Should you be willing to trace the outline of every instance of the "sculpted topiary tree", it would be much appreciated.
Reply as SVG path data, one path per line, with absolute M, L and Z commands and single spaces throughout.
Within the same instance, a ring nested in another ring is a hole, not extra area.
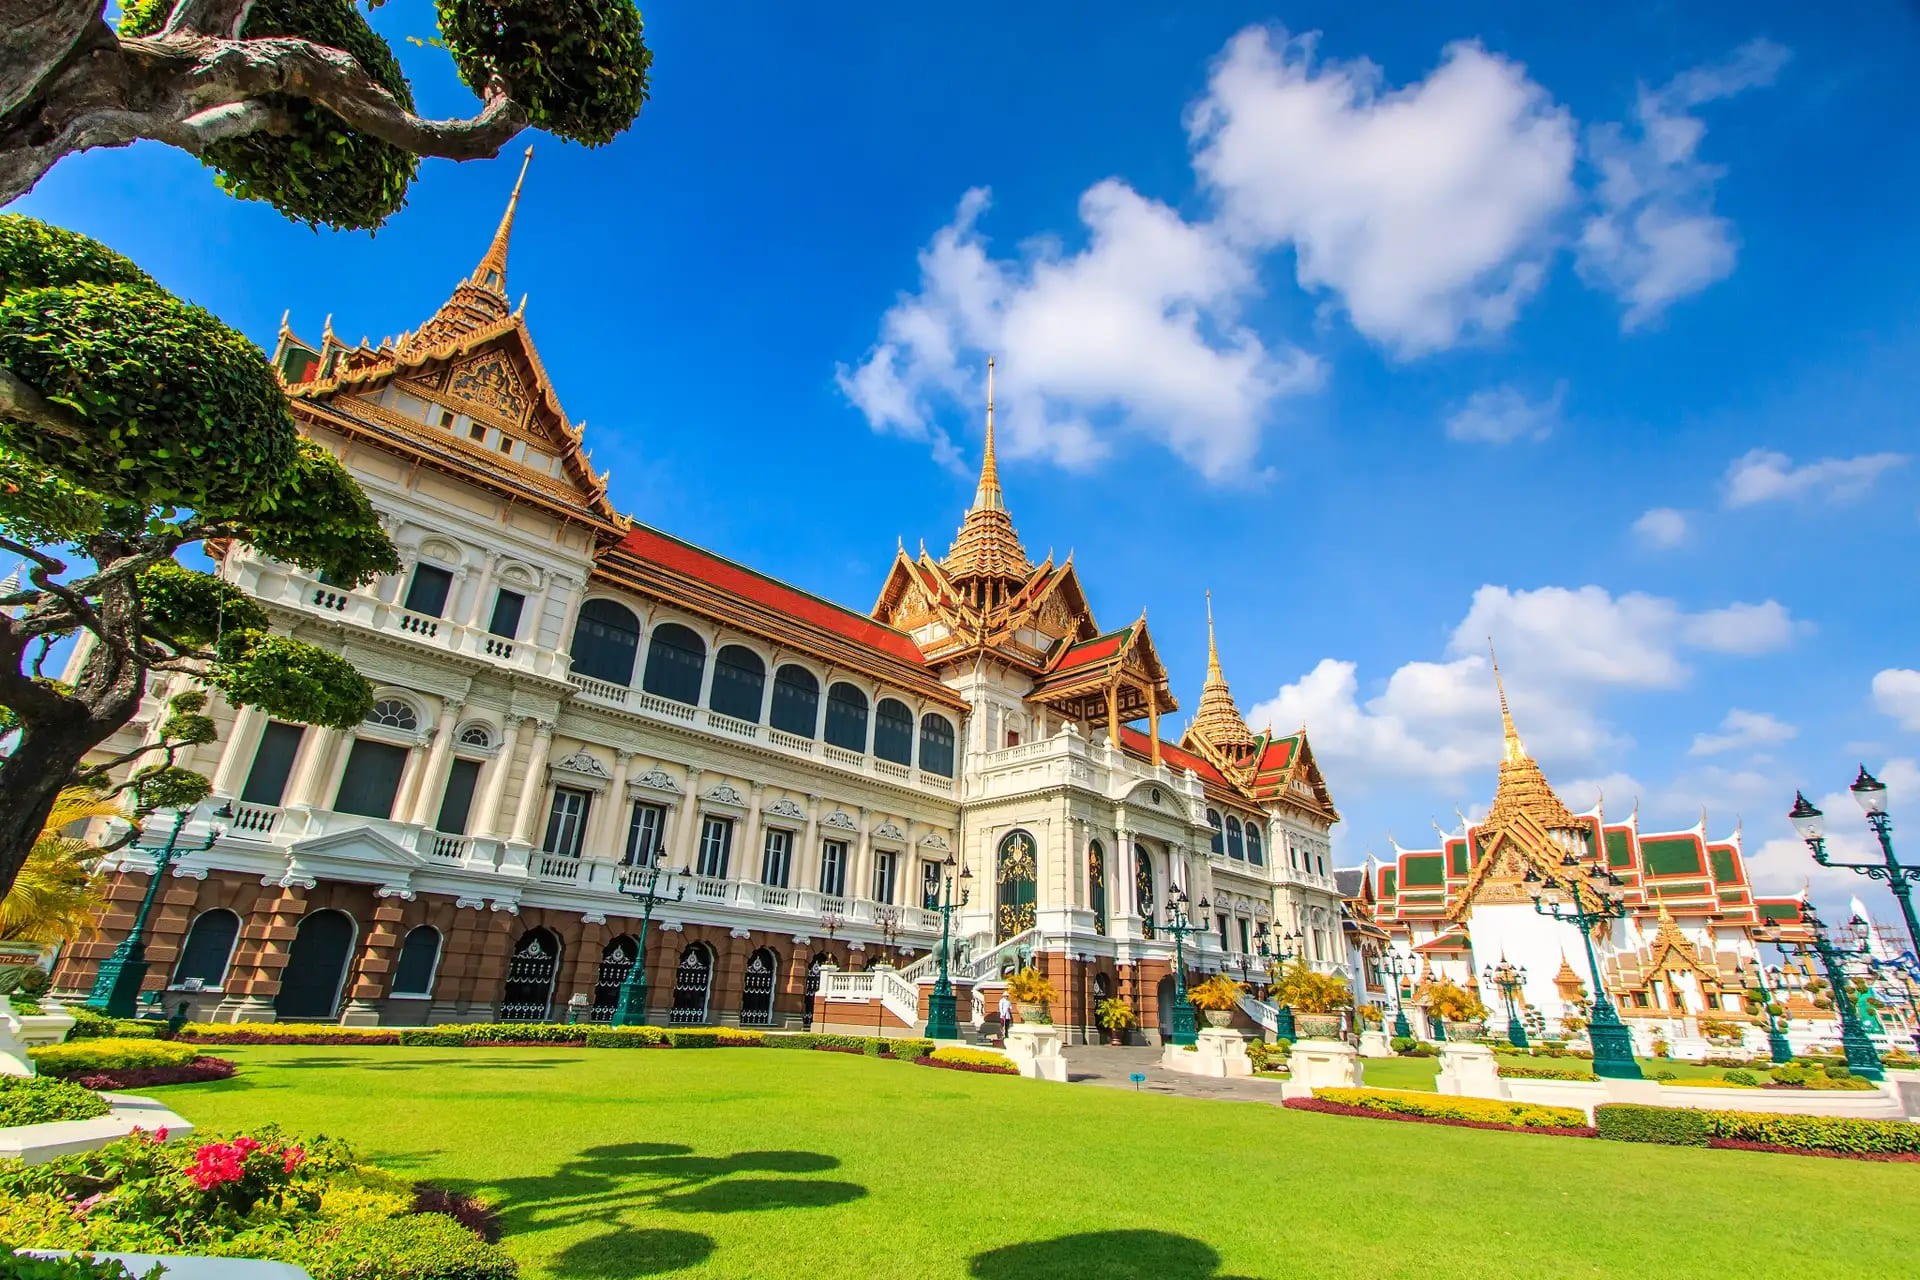
M 7 893 L 64 786 L 133 791 L 139 810 L 196 804 L 210 784 L 173 762 L 181 748 L 213 740 L 203 685 L 279 718 L 340 728 L 357 724 L 371 708 L 370 686 L 339 656 L 268 631 L 267 614 L 246 594 L 175 559 L 183 547 L 239 541 L 348 585 L 397 569 L 397 558 L 364 494 L 331 455 L 298 437 L 275 375 L 259 348 L 204 310 L 171 295 L 130 261 L 92 240 L 16 215 L 0 215 L 0 550 L 24 561 L 24 575 L 0 585 L 0 889 Z M 374 228 L 402 206 L 420 157 L 485 158 L 529 124 L 590 145 L 607 142 L 633 121 L 645 99 L 650 59 L 631 0 L 440 0 L 440 42 L 482 104 L 471 120 L 422 121 L 390 49 L 347 0 L 127 0 L 118 32 L 106 23 L 103 0 L 26 0 L 0 24 L 0 203 L 28 190 L 63 155 L 152 138 L 197 154 L 236 197 L 265 200 L 293 219 L 344 228 Z M 182 679 L 146 741 L 109 759 L 86 759 L 135 716 L 154 676 Z M 63 685 L 44 670 L 54 646 L 70 639 L 86 647 L 74 684 Z

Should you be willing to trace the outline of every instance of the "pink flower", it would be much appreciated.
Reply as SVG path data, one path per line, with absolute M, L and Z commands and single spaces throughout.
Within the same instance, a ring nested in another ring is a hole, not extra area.
M 105 1197 L 107 1193 L 103 1191 L 94 1194 L 79 1202 L 74 1209 L 75 1216 L 83 1217 Z
M 164 1126 L 155 1131 L 153 1141 L 157 1144 L 164 1144 L 168 1138 L 168 1129 Z
M 283 1168 L 285 1172 L 290 1174 L 295 1171 L 304 1160 L 304 1152 L 302 1148 L 294 1147 L 286 1150 L 284 1154 Z

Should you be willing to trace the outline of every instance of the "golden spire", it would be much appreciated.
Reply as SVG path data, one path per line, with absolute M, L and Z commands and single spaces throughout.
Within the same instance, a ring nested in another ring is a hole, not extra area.
M 975 496 L 943 566 L 954 581 L 999 579 L 1009 582 L 1024 581 L 1033 570 L 1008 513 L 998 476 L 993 415 L 993 360 L 989 357 L 986 438 L 982 469 Z M 983 592 L 978 596 L 982 605 L 993 602 L 991 593 Z
M 498 293 L 504 298 L 508 250 L 517 205 L 533 152 L 531 144 L 524 153 L 523 164 L 500 223 L 488 249 L 470 277 L 470 282 Z
M 1484 825 L 1495 830 L 1510 830 L 1513 822 L 1523 814 L 1548 832 L 1578 827 L 1580 823 L 1553 790 L 1536 761 L 1527 752 L 1516 730 L 1495 658 L 1493 666 L 1501 707 L 1504 741 L 1504 749 L 1492 808 Z
M 1491 637 L 1488 640 L 1490 658 L 1501 710 L 1503 729 L 1503 759 L 1509 763 L 1515 763 L 1526 758 L 1526 752 L 1515 727 L 1505 691 Z
M 973 506 L 974 511 L 1006 509 L 998 475 L 995 442 L 994 405 L 994 358 L 989 356 L 987 367 L 987 393 L 985 442 L 982 468 Z
M 1217 683 L 1224 687 L 1225 681 L 1218 655 L 1213 615 L 1211 609 L 1211 594 L 1210 589 L 1205 592 L 1208 638 L 1208 662 L 1207 685 Z
M 1208 628 L 1208 668 L 1201 699 L 1192 724 L 1192 732 L 1221 753 L 1236 757 L 1255 748 L 1254 738 L 1236 707 L 1219 661 L 1211 607 L 1211 594 L 1208 590 L 1206 597 Z

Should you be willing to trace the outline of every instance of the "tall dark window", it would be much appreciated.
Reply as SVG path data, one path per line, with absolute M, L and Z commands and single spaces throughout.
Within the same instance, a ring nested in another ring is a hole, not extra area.
M 845 893 L 845 880 L 848 850 L 848 842 L 837 840 L 827 840 L 822 842 L 821 853 L 820 893 L 832 897 L 842 897 Z
M 526 597 L 518 592 L 502 589 L 496 595 L 488 629 L 491 634 L 508 639 L 517 639 Z
M 443 568 L 427 564 L 417 564 L 404 601 L 404 607 L 412 612 L 438 618 L 444 615 L 453 581 L 453 573 Z
M 867 744 L 868 701 L 865 694 L 855 686 L 840 681 L 829 688 L 825 722 L 825 740 L 828 744 L 854 751 L 865 752 Z
M 1238 920 L 1238 929 L 1241 954 L 1247 954 L 1252 952 L 1250 928 L 1252 922 L 1247 918 L 1241 916 Z
M 1212 829 L 1211 842 L 1211 849 L 1214 854 L 1221 855 L 1225 853 L 1224 834 L 1223 822 L 1220 814 L 1215 810 L 1210 808 L 1206 810 L 1206 819 Z
M 435 824 L 436 830 L 450 834 L 466 834 L 472 802 L 481 765 L 479 761 L 457 758 L 451 764 L 446 788 Z
M 928 910 L 937 910 L 940 905 L 942 886 L 942 865 L 932 861 L 922 861 L 922 881 L 921 908 Z
M 903 765 L 911 764 L 914 733 L 914 719 L 911 710 L 897 699 L 883 698 L 877 703 L 875 720 L 874 753 L 879 758 Z
M 1237 817 L 1230 815 L 1226 819 L 1226 830 L 1227 852 L 1229 857 L 1236 860 L 1245 860 L 1245 852 L 1242 824 Z
M 653 630 L 649 644 L 642 687 L 647 692 L 689 705 L 698 705 L 707 651 L 704 641 L 691 629 L 676 623 L 664 623 Z
M 894 852 L 876 852 L 874 860 L 873 895 L 874 901 L 885 904 L 893 904 L 896 886 L 898 854 Z
M 551 805 L 549 821 L 542 847 L 547 853 L 576 858 L 580 856 L 592 800 L 592 793 L 572 788 L 556 788 Z
M 723 880 L 728 875 L 733 821 L 726 817 L 708 816 L 703 819 L 696 864 L 696 875 Z
M 1261 833 L 1261 824 L 1258 820 L 1247 822 L 1245 830 L 1248 861 L 1254 865 L 1264 865 L 1263 839 Z
M 263 730 L 253 762 L 239 798 L 243 803 L 276 806 L 282 802 L 294 760 L 305 731 L 303 726 L 270 721 Z
M 640 627 L 636 616 L 624 606 L 612 600 L 602 598 L 588 601 L 582 606 L 572 644 L 572 670 L 580 675 L 622 686 L 631 685 L 639 643 Z
M 203 989 L 218 989 L 222 986 L 240 926 L 240 919 L 233 911 L 217 908 L 202 913 L 194 920 L 171 978 L 171 986 L 178 987 L 196 985 Z
M 656 861 L 663 846 L 666 811 L 663 806 L 645 802 L 635 802 L 632 811 L 625 856 L 625 864 L 635 866 L 650 866 Z
M 810 670 L 794 664 L 780 666 L 775 677 L 769 724 L 774 728 L 810 739 L 816 737 L 818 730 L 819 700 L 819 682 Z
M 408 753 L 405 748 L 367 739 L 356 739 L 344 769 L 333 807 L 336 811 L 384 819 L 390 818 Z
M 928 712 L 921 718 L 919 767 L 922 771 L 944 777 L 954 777 L 955 730 L 952 723 L 946 717 Z
M 708 705 L 714 712 L 737 719 L 756 723 L 760 720 L 765 681 L 765 664 L 753 650 L 737 645 L 728 645 L 719 649 L 715 657 L 714 678 Z
M 427 996 L 431 993 L 439 956 L 441 937 L 438 930 L 428 925 L 414 927 L 405 937 L 395 967 L 391 995 Z
M 1217 931 L 1222 951 L 1230 950 L 1228 931 L 1228 916 L 1224 914 L 1217 914 Z
M 784 829 L 770 828 L 765 831 L 761 882 L 766 885 L 781 888 L 787 888 L 790 874 L 793 833 Z

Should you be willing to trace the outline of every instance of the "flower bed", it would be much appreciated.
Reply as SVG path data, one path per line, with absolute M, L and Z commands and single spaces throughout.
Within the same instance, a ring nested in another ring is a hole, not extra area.
M 200 1050 L 192 1045 L 155 1040 L 99 1038 L 36 1047 L 29 1050 L 28 1055 L 40 1073 L 65 1078 L 100 1072 L 182 1066 L 200 1056 Z
M 79 1005 L 69 1005 L 66 1010 L 76 1021 L 69 1034 L 69 1042 L 82 1039 L 106 1037 L 125 1039 L 152 1039 L 163 1035 L 167 1028 L 167 1023 L 151 1020 L 119 1019 L 108 1018 Z
M 1594 1130 L 1582 1123 L 1546 1124 L 1522 1124 L 1449 1115 L 1391 1111 L 1372 1107 L 1338 1102 L 1317 1096 L 1321 1091 L 1316 1091 L 1316 1097 L 1287 1099 L 1284 1104 L 1287 1108 L 1329 1114 L 1480 1129 L 1576 1137 L 1594 1137 Z M 1585 1118 L 1576 1110 L 1573 1114 L 1576 1121 Z M 1556 1111 L 1571 1109 L 1539 1108 Z
M 0 1128 L 64 1121 L 93 1119 L 108 1114 L 110 1105 L 96 1093 L 81 1084 L 49 1076 L 35 1077 L 0 1075 Z
M 533 1047 L 611 1049 L 654 1048 L 692 1049 L 753 1047 L 830 1050 L 911 1060 L 931 1054 L 935 1042 L 923 1037 L 884 1037 L 802 1032 L 769 1032 L 738 1027 L 668 1028 L 653 1026 L 618 1027 L 559 1023 L 508 1023 L 452 1024 L 414 1028 L 316 1027 L 310 1024 L 241 1023 L 228 1025 L 199 1023 L 182 1026 L 177 1043 L 157 1047 L 192 1053 L 186 1044 L 393 1045 L 460 1048 Z
M 336 1045 L 343 1043 L 360 1044 L 401 1044 L 403 1033 L 399 1029 L 331 1026 L 311 1024 L 241 1023 L 228 1024 L 206 1023 L 188 1023 L 181 1026 L 174 1039 L 209 1044 L 245 1045 L 250 1044 Z
M 423 1203 L 412 1183 L 360 1162 L 347 1144 L 324 1138 L 302 1144 L 270 1129 L 220 1142 L 164 1144 L 163 1135 L 137 1134 L 93 1151 L 0 1171 L 0 1237 L 19 1247 L 239 1257 L 287 1262 L 305 1268 L 315 1280 L 513 1280 L 517 1268 L 510 1257 L 454 1215 Z
M 1003 1055 L 995 1052 L 957 1047 L 942 1047 L 911 1059 L 918 1065 L 982 1073 L 1014 1075 L 1019 1073 L 1012 1062 Z
M 1532 1066 L 1501 1062 L 1496 1069 L 1501 1077 L 1519 1079 L 1536 1079 L 1592 1082 L 1599 1078 L 1593 1071 L 1569 1068 Z
M 231 1078 L 237 1071 L 237 1065 L 230 1060 L 212 1056 L 199 1056 L 179 1065 L 96 1071 L 73 1077 L 74 1081 L 88 1089 L 117 1091 L 136 1090 L 185 1083 L 194 1083 Z
M 1531 1129 L 1569 1129 L 1586 1132 L 1586 1114 L 1577 1108 L 1555 1107 L 1493 1099 L 1449 1096 L 1422 1092 L 1356 1088 L 1315 1089 L 1313 1099 L 1383 1114 L 1485 1123 Z
M 1880 1120 L 1648 1106 L 1633 1104 L 1604 1104 L 1595 1110 L 1598 1135 L 1613 1140 L 1677 1145 L 1729 1147 L 1879 1159 L 1920 1160 L 1920 1126 L 1903 1120 Z

